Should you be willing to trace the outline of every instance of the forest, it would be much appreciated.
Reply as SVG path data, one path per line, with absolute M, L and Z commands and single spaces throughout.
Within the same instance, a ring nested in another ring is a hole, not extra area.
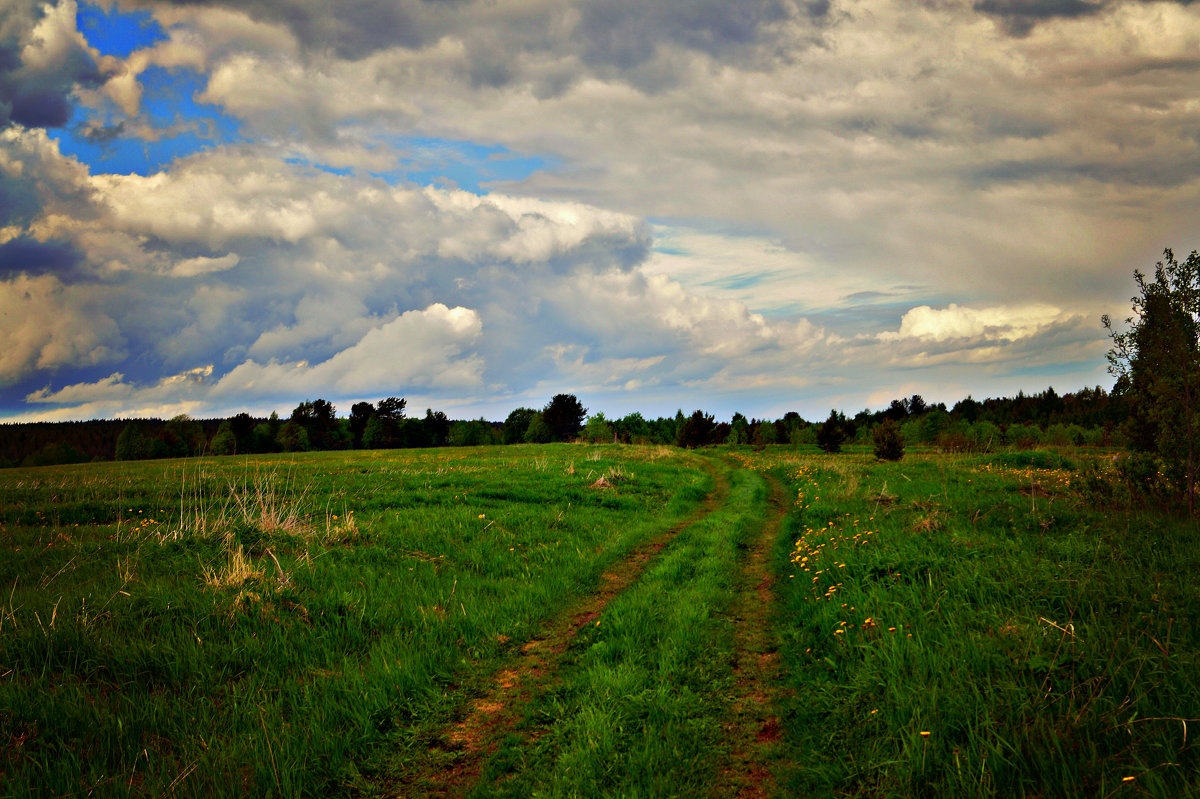
M 822 427 L 835 427 L 843 443 L 869 443 L 874 429 L 885 420 L 896 421 L 907 443 L 932 445 L 953 452 L 985 451 L 1005 444 L 1025 448 L 1046 444 L 1117 445 L 1125 442 L 1122 422 L 1127 416 L 1123 401 L 1098 386 L 1060 395 L 1052 387 L 1038 393 L 977 400 L 969 396 L 948 408 L 942 403 L 927 404 L 920 394 L 894 400 L 885 410 L 862 410 L 850 417 L 835 409 L 825 420 L 807 420 L 795 411 L 776 419 L 757 419 L 737 413 L 724 422 L 701 410 L 650 419 L 637 412 L 611 419 L 602 412 L 589 413 L 574 394 L 557 394 L 541 409 L 518 407 L 502 422 L 481 419 L 451 420 L 444 412 L 427 409 L 423 415 L 407 415 L 405 399 L 397 397 L 352 404 L 348 415 L 340 416 L 334 404 L 321 398 L 300 402 L 286 419 L 276 414 L 260 419 L 243 412 L 227 419 L 140 419 L 0 424 L 0 467 L 33 466 L 96 461 L 323 450 L 388 449 L 562 442 L 574 440 L 677 445 L 689 448 L 717 444 L 816 444 Z

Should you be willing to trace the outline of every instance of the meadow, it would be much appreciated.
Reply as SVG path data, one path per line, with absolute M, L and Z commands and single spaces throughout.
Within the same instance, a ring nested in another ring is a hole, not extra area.
M 1139 506 L 1101 453 L 1064 450 L 963 455 L 911 451 L 900 463 L 879 463 L 863 451 L 830 456 L 801 447 L 677 449 L 620 445 L 524 446 L 271 455 L 44 467 L 0 471 L 0 794 L 15 796 L 771 796 L 1200 796 L 1192 733 L 1200 729 L 1199 543 L 1192 525 Z

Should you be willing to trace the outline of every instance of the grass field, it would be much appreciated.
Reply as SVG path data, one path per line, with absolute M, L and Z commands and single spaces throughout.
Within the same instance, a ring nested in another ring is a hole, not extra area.
M 356 452 L 50 467 L 0 471 L 0 794 L 16 796 L 674 796 L 1200 796 L 1192 733 L 1200 735 L 1200 536 L 1188 523 L 1134 508 L 1099 456 L 1057 452 L 954 456 L 917 452 L 888 465 L 856 453 L 833 456 L 786 447 L 685 452 L 671 448 L 556 445 L 442 450 Z

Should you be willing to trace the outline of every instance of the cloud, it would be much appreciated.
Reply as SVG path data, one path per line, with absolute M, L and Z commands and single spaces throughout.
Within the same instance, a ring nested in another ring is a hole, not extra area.
M 196 257 L 179 261 L 171 270 L 171 274 L 178 277 L 194 277 L 224 271 L 234 267 L 240 262 L 240 256 L 236 253 L 230 253 L 219 257 Z
M 202 414 L 213 406 L 203 399 L 212 388 L 211 377 L 213 370 L 211 366 L 203 366 L 164 376 L 148 385 L 141 386 L 127 380 L 124 374 L 117 371 L 98 381 L 73 384 L 56 391 L 44 388 L 26 395 L 26 402 L 34 404 L 61 404 L 64 408 L 32 411 L 20 416 L 21 421 L 54 421 L 93 418 L 170 418 L 179 414 Z
M 92 383 L 79 383 L 66 386 L 57 391 L 51 391 L 48 387 L 29 393 L 25 398 L 26 402 L 35 403 L 87 403 L 105 400 L 119 400 L 127 398 L 132 390 L 132 386 L 125 382 L 125 376 L 119 372 L 115 372 L 107 377 Z
M 5 4 L 4 20 L 0 21 L 0 129 L 14 123 L 28 127 L 58 127 L 66 124 L 71 116 L 73 91 L 78 87 L 99 87 L 114 67 L 89 46 L 76 27 L 76 3 L 72 0 L 61 0 L 54 5 L 26 0 L 11 0 Z
M 975 10 L 998 19 L 1006 31 L 1012 36 L 1026 36 L 1038 22 L 1054 19 L 1071 19 L 1099 14 L 1104 9 L 1104 3 L 1086 0 L 979 0 L 973 4 Z
M 1050 365 L 1101 356 L 1092 319 L 1125 303 L 1130 271 L 1167 244 L 1187 250 L 1200 201 L 1194 81 L 1200 37 L 1200 5 L 1082 0 L 961 0 L 919 3 L 873 0 L 826 3 L 592 3 L 328 3 L 145 2 L 167 37 L 116 61 L 89 50 L 60 2 L 47 12 L 29 2 L 0 24 L 0 80 L 40 70 L 57 96 L 82 103 L 82 136 L 150 139 L 166 131 L 141 112 L 157 81 L 188 72 L 201 88 L 193 97 L 239 119 L 241 140 L 187 154 L 147 175 L 108 174 L 102 161 L 82 165 L 43 130 L 12 123 L 0 133 L 0 275 L 54 277 L 63 292 L 88 296 L 116 370 L 135 388 L 210 363 L 214 373 L 188 402 L 214 403 L 213 387 L 241 369 L 221 403 L 271 383 L 290 390 L 356 391 L 350 365 L 371 374 L 396 321 L 435 307 L 470 309 L 480 328 L 476 337 L 443 330 L 452 369 L 421 390 L 446 398 L 512 397 L 572 379 L 615 397 L 638 388 L 664 398 L 703 390 L 729 397 L 850 397 L 857 382 L 911 380 L 915 370 L 944 386 L 956 367 L 996 381 L 1033 361 Z M 61 358 L 19 357 L 8 368 L 24 397 L 31 385 L 81 383 L 69 368 L 95 350 L 80 345 Z M 529 158 L 533 166 L 510 178 L 435 171 L 467 149 Z
M 320 363 L 268 361 L 265 365 L 248 359 L 216 380 L 212 364 L 166 376 L 144 387 L 128 380 L 121 371 L 97 381 L 68 385 L 56 391 L 46 387 L 25 395 L 27 403 L 73 405 L 71 411 L 112 415 L 129 415 L 132 409 L 156 407 L 201 409 L 237 407 L 239 403 L 255 403 L 263 399 L 289 402 L 304 396 L 377 396 L 415 389 L 479 389 L 483 362 L 470 350 L 481 334 L 480 316 L 470 309 L 434 304 L 423 310 L 407 312 L 366 332 L 357 342 Z
M 0 245 L 0 275 L 17 272 L 36 273 L 48 272 L 61 274 L 71 271 L 81 259 L 81 255 L 71 246 L 63 242 L 53 241 L 42 242 L 25 236 L 18 236 Z
M 421 311 L 409 311 L 369 331 L 355 344 L 321 363 L 311 366 L 304 362 L 283 363 L 271 361 L 263 365 L 250 360 L 233 369 L 220 380 L 214 393 L 218 396 L 254 397 L 258 396 L 281 397 L 333 392 L 339 396 L 360 395 L 382 395 L 399 387 L 455 389 L 482 387 L 482 360 L 468 351 L 480 335 L 482 327 L 479 314 L 471 309 L 434 304 Z
M 904 314 L 899 331 L 879 333 L 879 341 L 898 341 L 906 339 L 916 339 L 926 342 L 942 342 L 958 339 L 973 339 L 982 337 L 994 340 L 1010 342 L 1031 337 L 1049 326 L 1071 317 L 1052 305 L 1038 304 L 1016 307 L 997 307 L 977 308 L 961 307 L 953 303 L 941 310 L 925 306 L 914 307 Z
M 123 355 L 125 342 L 114 320 L 98 308 L 98 298 L 85 286 L 66 285 L 53 275 L 31 276 L 22 274 L 0 282 L 0 336 L 6 344 L 0 352 L 0 384 L 13 382 L 33 371 L 55 370 L 65 366 L 86 366 L 115 361 Z

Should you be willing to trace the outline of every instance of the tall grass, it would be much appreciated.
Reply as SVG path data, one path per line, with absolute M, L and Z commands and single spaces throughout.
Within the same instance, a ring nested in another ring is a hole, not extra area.
M 401 730 L 413 737 L 450 719 L 466 686 L 529 636 L 560 601 L 593 588 L 606 566 L 649 535 L 687 514 L 700 496 L 683 490 L 705 477 L 679 458 L 654 458 L 644 450 L 603 448 L 589 470 L 628 474 L 613 490 L 589 490 L 584 469 L 567 473 L 576 451 L 568 447 L 305 455 L 286 462 L 273 458 L 98 465 L 7 471 L 0 478 L 0 521 L 6 532 L 0 564 L 0 742 L 0 793 L 7 795 L 324 795 L 371 789 L 358 768 Z
M 766 492 L 761 477 L 743 470 L 731 473 L 732 487 L 723 507 L 684 530 L 660 555 L 639 581 L 617 597 L 572 643 L 566 664 L 547 692 L 527 710 L 528 721 L 523 735 L 514 737 L 494 758 L 473 796 L 647 797 L 704 794 L 715 779 L 727 745 L 724 733 L 732 681 L 733 630 L 728 612 L 742 546 L 761 521 Z
M 1195 751 L 1186 727 L 1200 720 L 1200 629 L 1200 600 L 1192 577 L 1200 567 L 1200 543 L 1193 529 L 1158 515 L 1114 514 L 1094 501 L 1074 464 L 1048 453 L 984 458 L 911 457 L 893 466 L 856 459 L 797 458 L 791 465 L 796 502 L 791 538 L 776 553 L 786 576 L 780 620 L 792 694 L 787 730 L 796 758 L 785 783 L 791 792 L 864 796 L 1106 796 L 1121 792 L 1182 797 L 1200 792 Z

